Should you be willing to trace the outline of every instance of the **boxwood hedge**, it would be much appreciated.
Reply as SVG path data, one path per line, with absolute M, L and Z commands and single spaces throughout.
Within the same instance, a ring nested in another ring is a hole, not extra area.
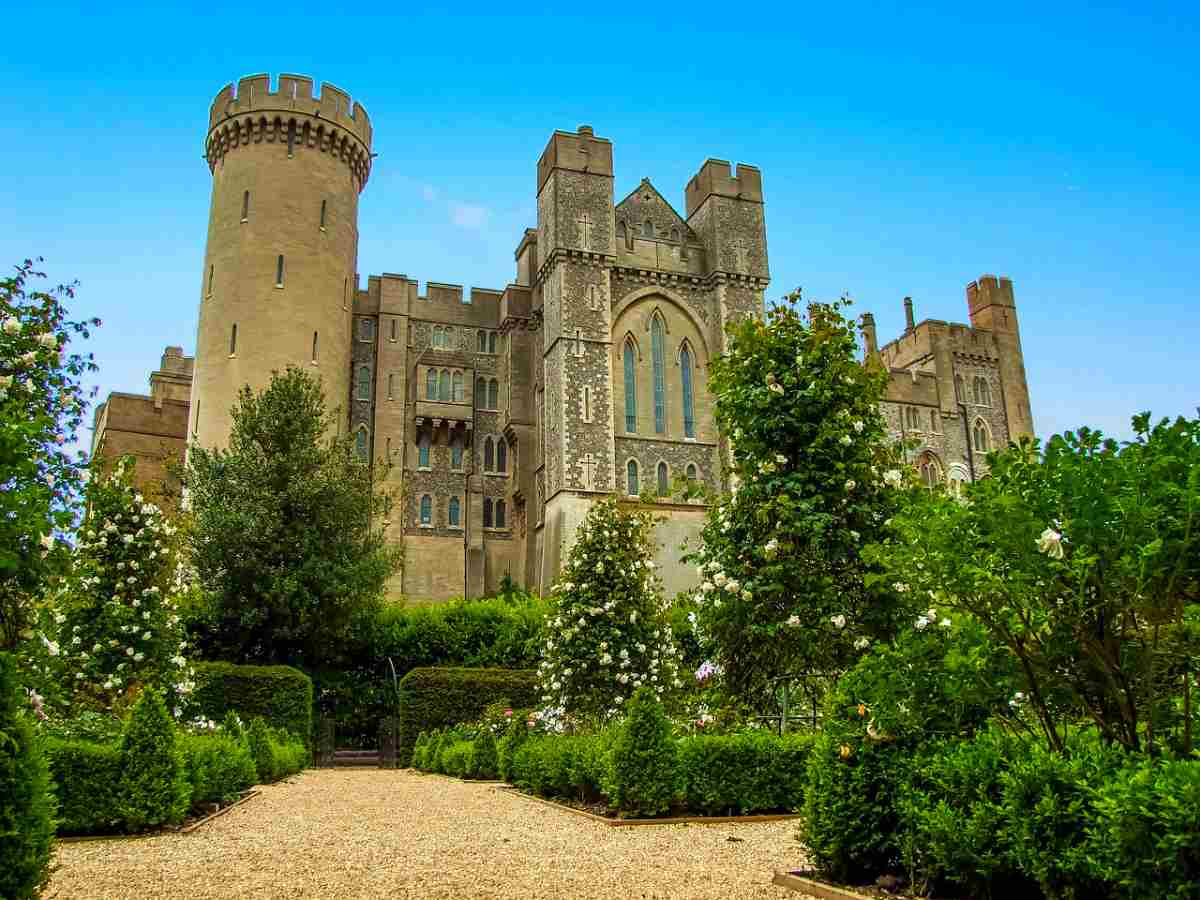
M 220 722 L 231 709 L 245 721 L 258 717 L 274 728 L 286 730 L 308 743 L 312 737 L 313 685 L 311 679 L 301 671 L 288 666 L 260 666 L 238 665 L 225 662 L 203 662 L 195 664 L 196 688 L 190 698 L 198 715 Z

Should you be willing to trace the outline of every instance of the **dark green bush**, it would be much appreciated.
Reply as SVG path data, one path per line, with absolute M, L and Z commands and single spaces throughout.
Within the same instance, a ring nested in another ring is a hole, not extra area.
M 726 815 L 795 810 L 803 802 L 808 756 L 812 743 L 812 737 L 798 734 L 780 737 L 763 733 L 744 733 L 722 736 L 698 735 L 681 739 L 678 744 L 679 771 L 684 802 L 689 811 Z
M 441 733 L 435 733 L 427 748 L 424 760 L 423 771 L 432 772 L 440 772 L 440 760 L 444 739 Z
M 126 830 L 135 831 L 181 821 L 189 806 L 189 789 L 174 723 L 159 692 L 147 688 L 134 705 L 122 738 L 119 811 Z
M 22 900 L 37 897 L 48 879 L 54 824 L 54 797 L 51 791 L 47 764 L 40 743 L 22 707 L 22 693 L 16 683 L 15 662 L 8 654 L 0 653 L 0 896 Z
M 429 736 L 426 731 L 421 731 L 414 745 L 410 765 L 419 770 L 424 767 L 425 756 L 429 742 Z
M 313 683 L 302 671 L 286 666 L 247 666 L 221 662 L 195 663 L 196 687 L 189 699 L 198 715 L 221 722 L 231 710 L 244 721 L 260 716 L 271 727 L 286 730 L 308 743 L 312 738 Z
M 231 803 L 242 792 L 257 783 L 257 773 L 254 759 L 246 743 L 228 734 L 184 735 L 180 739 L 190 791 L 190 802 L 193 809 L 204 803 Z
M 510 598 L 487 598 L 421 606 L 383 604 L 375 611 L 363 613 L 355 621 L 341 651 L 341 662 L 309 672 L 317 690 L 323 715 L 335 720 L 340 746 L 373 746 L 378 719 L 395 713 L 394 671 L 399 678 L 418 667 L 490 667 L 520 669 L 537 666 L 546 603 L 535 597 L 517 596 Z
M 399 717 L 400 736 L 398 754 L 400 765 L 408 765 L 411 760 L 413 745 L 419 732 L 478 720 L 488 705 L 501 698 L 508 698 L 514 706 L 533 707 L 537 701 L 537 671 L 525 670 L 447 668 L 421 668 L 410 671 L 400 682 Z
M 1014 864 L 1006 832 L 1009 814 L 1020 810 L 1006 810 L 1004 800 L 1004 776 L 1012 759 L 1024 752 L 1022 741 L 994 730 L 984 730 L 970 740 L 930 742 L 911 758 L 905 783 L 900 785 L 896 806 L 903 831 L 901 842 L 904 864 L 912 883 L 924 892 L 931 889 L 940 894 L 950 887 L 953 893 L 982 898 L 1036 895 L 1036 886 Z
M 112 833 L 122 829 L 123 824 L 120 797 L 122 771 L 120 747 L 114 744 L 102 744 L 78 740 L 68 741 L 50 737 L 45 744 L 55 794 L 58 801 L 58 830 L 60 834 L 75 835 Z
M 596 735 L 531 735 L 513 748 L 509 780 L 518 787 L 539 795 L 584 800 L 606 799 L 609 780 L 607 754 L 604 738 Z
M 498 769 L 498 777 L 510 783 L 512 779 L 511 771 L 514 753 L 527 738 L 530 730 L 524 715 L 514 715 L 507 725 L 497 747 Z
M 447 775 L 460 778 L 467 777 L 473 745 L 471 741 L 465 740 L 454 740 L 442 749 L 440 756 L 440 772 Z
M 1094 877 L 1113 886 L 1115 895 L 1130 900 L 1196 900 L 1200 895 L 1200 759 L 1175 760 L 1139 758 L 1099 785 L 1094 802 L 1094 824 L 1090 827 L 1087 851 Z
M 491 780 L 498 778 L 498 763 L 496 742 L 491 730 L 485 727 L 480 729 L 474 740 L 467 770 L 469 777 L 478 779 Z
M 254 764 L 259 783 L 272 783 L 304 769 L 310 763 L 308 749 L 302 740 L 288 731 L 270 728 L 262 718 L 253 718 L 246 730 L 245 739 Z
M 627 716 L 618 731 L 612 749 L 611 777 L 612 799 L 620 812 L 637 816 L 652 817 L 667 811 L 676 797 L 677 754 L 670 724 L 659 702 L 650 688 L 644 686 L 636 691 L 627 706 Z

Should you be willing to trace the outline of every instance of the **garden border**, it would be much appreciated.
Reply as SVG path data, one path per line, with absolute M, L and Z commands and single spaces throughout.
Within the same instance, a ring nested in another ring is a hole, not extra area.
M 54 841 L 58 843 L 74 843 L 121 840 L 136 840 L 162 836 L 168 834 L 189 834 L 216 818 L 258 796 L 262 793 L 260 788 L 256 787 L 247 791 L 237 800 L 184 827 L 167 827 L 154 831 L 135 834 L 106 834 L 55 836 Z
M 514 787 L 502 787 L 496 789 L 503 792 L 513 794 L 557 809 L 578 815 L 609 827 L 624 827 L 670 825 L 683 825 L 760 824 L 788 820 L 798 818 L 798 814 L 768 814 L 733 816 L 691 816 L 664 818 L 630 819 L 610 818 L 582 810 L 554 800 L 526 793 Z
M 881 892 L 877 888 L 873 892 L 859 891 L 841 887 L 819 880 L 798 874 L 793 870 L 778 869 L 774 873 L 772 884 L 779 886 L 824 900 L 861 900 L 875 896 L 887 896 L 905 900 L 912 895 L 901 893 L 894 894 Z

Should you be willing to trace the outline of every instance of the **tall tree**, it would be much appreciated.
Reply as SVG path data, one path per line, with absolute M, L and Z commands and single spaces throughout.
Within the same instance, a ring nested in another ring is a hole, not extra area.
M 327 658 L 353 613 L 381 596 L 386 580 L 401 567 L 401 551 L 387 542 L 379 524 L 390 506 L 390 498 L 375 487 L 371 467 L 358 459 L 348 437 L 337 437 L 318 380 L 291 366 L 259 394 L 243 387 L 232 411 L 233 426 L 228 449 L 191 448 L 184 479 L 193 521 L 188 536 L 194 566 L 204 595 L 199 639 L 207 653 L 238 659 L 307 664 Z
M 879 531 L 896 504 L 889 484 L 903 479 L 878 406 L 888 377 L 880 369 L 858 364 L 855 323 L 841 313 L 847 301 L 808 305 L 806 315 L 797 311 L 799 292 L 789 297 L 790 305 L 771 309 L 767 321 L 745 320 L 730 327 L 730 352 L 711 364 L 710 381 L 718 424 L 731 439 L 731 493 L 712 505 L 702 533 L 703 545 L 691 558 L 699 565 L 698 626 L 734 693 L 749 701 L 777 680 L 833 672 L 845 666 L 871 639 L 891 632 L 892 598 L 864 584 L 867 568 L 859 552 Z

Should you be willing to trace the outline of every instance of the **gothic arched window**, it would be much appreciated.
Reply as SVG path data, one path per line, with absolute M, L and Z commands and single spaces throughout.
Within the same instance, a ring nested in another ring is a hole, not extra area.
M 463 466 L 463 441 L 456 436 L 451 443 L 451 468 L 455 470 L 461 470 Z
M 357 378 L 356 382 L 357 398 L 360 400 L 369 400 L 371 396 L 370 374 L 370 370 L 368 366 L 361 366 L 357 371 Z
M 430 525 L 432 522 L 432 499 L 430 495 L 426 494 L 420 498 L 420 525 Z
M 484 498 L 483 503 L 483 528 L 493 527 L 493 502 L 491 498 Z
M 452 400 L 455 402 L 463 402 L 464 398 L 464 387 L 463 374 L 456 370 L 452 375 Z
M 698 472 L 696 465 L 689 463 L 686 468 L 686 477 L 688 481 L 696 481 Z
M 483 450 L 483 468 L 486 473 L 494 470 L 494 447 L 493 440 L 490 436 L 485 438 Z
M 507 446 L 506 442 L 503 438 L 497 437 L 496 442 L 496 471 L 502 473 L 507 472 Z
M 438 383 L 437 371 L 433 369 L 427 370 L 426 391 L 426 400 L 437 400 L 437 381 Z
M 663 497 L 668 496 L 670 492 L 669 479 L 669 471 L 666 461 L 659 461 L 657 468 L 657 492 L 658 496 Z
M 680 358 L 684 428 L 685 438 L 695 438 L 692 356 L 686 342 L 681 349 Z
M 506 527 L 506 502 L 502 499 L 495 501 L 494 527 L 498 528 L 502 528 Z
M 624 345 L 623 356 L 625 407 L 625 432 L 630 433 L 636 433 L 637 429 L 636 371 L 636 351 L 632 341 L 627 339 Z
M 976 419 L 973 429 L 973 441 L 974 451 L 987 453 L 990 449 L 990 437 L 989 430 L 983 419 Z
M 448 525 L 452 527 L 456 527 L 460 525 L 460 502 L 458 497 L 451 497 L 448 504 Z
M 486 380 L 481 377 L 476 379 L 475 386 L 475 406 L 483 409 L 486 405 Z
M 442 370 L 439 375 L 439 379 L 438 400 L 444 402 L 448 402 L 451 398 L 451 382 L 449 370 Z
M 942 482 L 942 473 L 940 464 L 934 455 L 930 453 L 924 453 L 918 460 L 918 470 L 925 485 L 930 488 Z
M 477 352 L 482 353 L 486 352 L 487 346 L 487 334 L 484 330 L 477 331 Z
M 356 453 L 360 461 L 364 462 L 368 460 L 369 451 L 368 444 L 368 435 L 365 427 L 360 427 L 357 431 L 355 437 L 355 445 Z
M 656 315 L 652 318 L 651 327 L 651 347 L 652 353 L 655 432 L 659 434 L 666 434 L 665 373 L 665 337 L 664 328 L 661 316 Z
M 638 466 L 637 461 L 630 459 L 627 464 L 627 493 L 631 496 L 636 496 L 640 493 Z
M 418 442 L 418 467 L 424 469 L 430 467 L 430 444 L 428 436 L 422 436 Z
M 488 383 L 488 409 L 499 409 L 498 389 L 499 385 L 497 379 L 490 379 Z

